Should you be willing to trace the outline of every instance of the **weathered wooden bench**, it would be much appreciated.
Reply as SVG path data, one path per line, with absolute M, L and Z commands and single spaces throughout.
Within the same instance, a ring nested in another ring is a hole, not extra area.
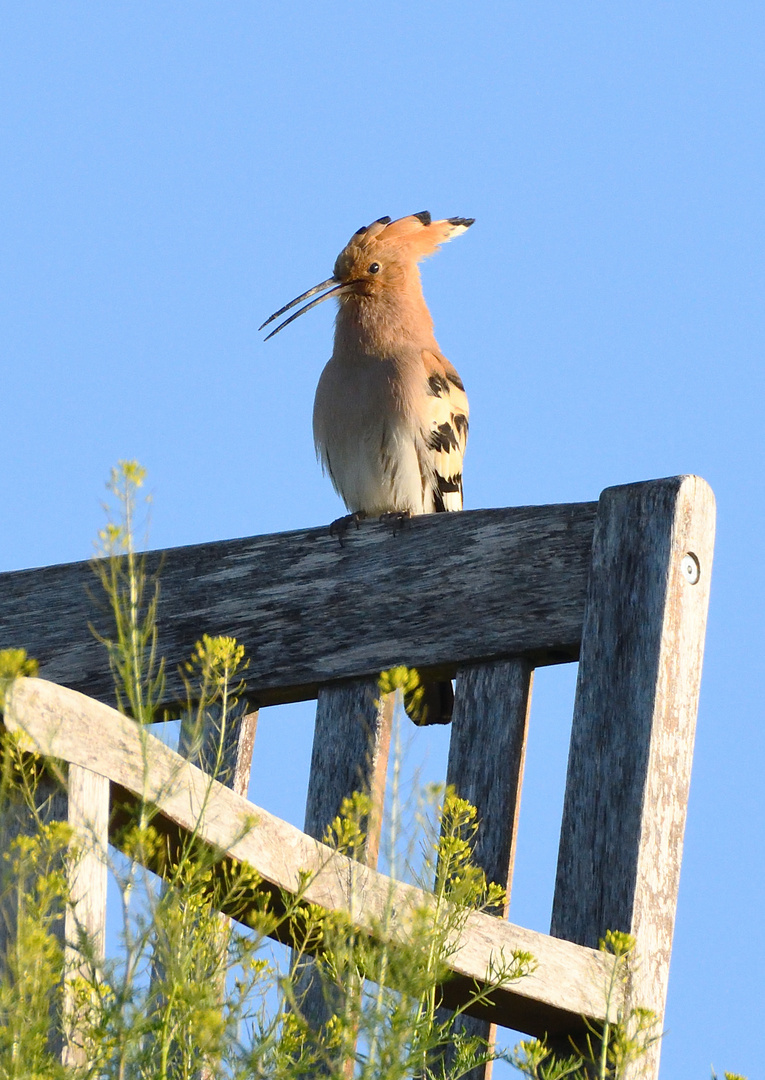
M 367 930 L 392 886 L 375 868 L 390 735 L 392 702 L 377 693 L 377 673 L 400 663 L 416 667 L 424 678 L 457 678 L 447 778 L 479 811 L 476 857 L 489 877 L 510 889 L 534 667 L 579 660 L 579 667 L 550 936 L 536 933 L 489 915 L 471 915 L 451 962 L 454 978 L 444 986 L 444 1002 L 453 1008 L 488 977 L 492 952 L 520 948 L 534 953 L 539 965 L 534 974 L 495 994 L 493 1008 L 479 1007 L 463 1022 L 485 1035 L 491 1022 L 535 1034 L 562 1037 L 605 1019 L 604 987 L 611 961 L 596 948 L 607 928 L 634 934 L 640 961 L 629 984 L 630 1000 L 663 1016 L 680 868 L 714 541 L 714 498 L 708 486 L 697 477 L 676 477 L 606 489 L 598 502 L 479 511 L 416 518 L 395 538 L 383 524 L 363 523 L 341 549 L 325 528 L 175 549 L 152 555 L 162 561 L 162 590 L 158 615 L 169 673 L 168 696 L 183 696 L 174 672 L 202 632 L 234 635 L 248 651 L 250 711 L 243 714 L 229 749 L 230 788 L 216 784 L 199 833 L 205 841 L 251 863 L 273 889 L 296 890 L 299 869 L 319 869 L 307 898 L 328 908 L 353 912 Z M 69 763 L 68 814 L 75 827 L 86 820 L 108 838 L 110 797 L 137 798 L 145 791 L 135 725 L 106 706 L 112 691 L 102 648 L 90 634 L 92 571 L 83 563 L 0 575 L 0 647 L 22 647 L 39 660 L 42 679 L 18 680 L 8 701 L 5 722 L 24 731 L 41 751 Z M 245 800 L 259 706 L 317 697 L 318 702 L 304 834 Z M 150 781 L 167 829 L 190 829 L 207 780 L 201 771 L 157 742 Z M 371 792 L 378 808 L 361 869 L 316 844 L 347 794 L 362 787 Z M 105 916 L 105 867 L 95 852 L 81 876 L 77 918 L 102 935 Z M 365 906 L 359 914 L 351 893 L 363 876 Z M 658 1075 L 658 1044 L 644 1076 Z M 241 824 L 255 815 L 256 826 L 242 838 Z

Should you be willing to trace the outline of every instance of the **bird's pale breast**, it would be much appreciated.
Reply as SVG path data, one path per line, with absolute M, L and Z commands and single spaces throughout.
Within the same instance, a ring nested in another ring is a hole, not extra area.
M 363 511 L 371 516 L 399 510 L 416 514 L 462 508 L 461 463 L 467 431 L 467 403 L 456 372 L 448 365 L 457 384 L 449 383 L 440 364 L 434 377 L 433 354 L 414 349 L 387 360 L 361 355 L 331 359 L 322 373 L 314 403 L 314 438 L 318 454 L 335 487 L 350 511 Z M 458 406 L 451 400 L 450 392 L 461 396 L 465 403 Z

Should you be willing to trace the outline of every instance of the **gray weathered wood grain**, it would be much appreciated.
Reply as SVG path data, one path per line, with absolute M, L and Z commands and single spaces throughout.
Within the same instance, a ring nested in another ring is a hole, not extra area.
M 205 710 L 203 718 L 193 723 L 190 716 L 183 717 L 179 738 L 179 754 L 241 796 L 247 797 L 252 764 L 252 758 L 259 714 L 257 710 L 250 710 L 247 702 L 242 699 L 227 711 L 225 718 L 219 702 L 214 703 Z M 226 915 L 220 915 L 221 930 L 220 949 L 226 949 L 230 930 L 230 920 Z M 152 979 L 161 984 L 163 980 L 163 964 L 155 952 L 152 962 Z M 213 1073 L 207 1065 L 199 1069 L 197 1080 L 213 1080 Z M 225 995 L 226 972 L 219 974 L 219 991 L 222 1008 Z
M 607 929 L 628 931 L 637 938 L 640 965 L 632 981 L 633 1003 L 654 1009 L 661 1019 L 664 1009 L 692 758 L 714 540 L 714 496 L 703 479 L 682 477 L 608 489 L 601 495 L 595 532 L 570 752 L 551 933 L 593 947 Z M 658 1075 L 659 1044 L 655 1045 L 646 1076 Z
M 0 807 L 0 857 L 10 853 L 14 842 L 18 837 L 35 835 L 40 823 L 45 824 L 67 820 L 67 797 L 60 784 L 51 777 L 43 775 L 37 784 L 32 806 L 20 789 L 4 784 L 1 792 L 2 800 Z M 0 865 L 0 969 L 4 969 L 8 952 L 16 937 L 18 913 L 16 890 L 12 889 L 9 877 L 11 863 L 1 860 Z M 63 920 L 57 920 L 53 931 L 63 934 Z
M 475 861 L 486 873 L 488 881 L 500 883 L 507 890 L 508 902 L 510 897 L 530 705 L 533 670 L 528 661 L 521 658 L 461 669 L 458 675 L 447 770 L 447 784 L 454 785 L 458 795 L 477 808 L 479 823 L 474 850 Z
M 41 825 L 68 821 L 68 801 L 65 790 L 54 773 L 61 777 L 67 774 L 59 761 L 51 772 L 38 775 L 36 784 L 26 792 L 8 782 L 2 784 L 0 808 L 0 975 L 7 979 L 9 963 L 15 949 L 19 927 L 19 912 L 28 895 L 19 890 L 13 877 L 14 864 L 13 843 L 21 837 L 36 836 Z M 67 1049 L 64 1032 L 56 1002 L 51 999 L 48 1044 L 49 1052 L 66 1061 Z M 52 909 L 51 914 L 63 914 L 65 918 L 53 918 L 50 929 L 62 948 L 66 950 L 65 923 L 66 912 L 58 908 Z
M 68 1066 L 84 1064 L 80 1019 L 77 1013 L 77 999 L 71 991 L 71 980 L 79 975 L 92 980 L 95 968 L 104 954 L 106 914 L 107 838 L 109 803 L 109 783 L 105 778 L 75 764 L 62 768 L 58 764 L 59 780 L 48 774 L 40 776 L 30 804 L 19 791 L 5 790 L 0 827 L 0 855 L 10 854 L 13 841 L 21 835 L 36 835 L 40 824 L 67 822 L 72 830 L 72 844 L 80 848 L 80 857 L 67 864 L 71 902 L 51 925 L 51 932 L 56 935 L 64 951 L 63 1015 L 52 1005 L 49 1047 Z M 0 908 L 0 972 L 5 966 L 9 949 L 14 947 L 17 930 L 17 891 L 4 880 Z M 86 934 L 91 947 L 85 954 L 81 949 L 82 931 Z
M 488 881 L 503 885 L 507 891 L 507 903 L 497 915 L 507 918 L 512 880 L 533 674 L 530 663 L 523 658 L 464 668 L 458 672 L 447 771 L 447 784 L 453 785 L 458 795 L 477 807 L 479 824 L 474 847 L 474 861 L 485 873 Z M 493 1043 L 496 1025 L 474 1017 L 461 1017 L 455 1022 L 457 1029 Z M 466 1080 L 489 1080 L 493 1065 L 488 1064 L 467 1074 Z
M 30 749 L 67 761 L 108 777 L 123 796 L 145 797 L 158 808 L 155 825 L 173 830 L 195 830 L 199 840 L 253 866 L 278 897 L 280 889 L 295 894 L 301 887 L 301 870 L 313 875 L 303 894 L 307 902 L 350 915 L 363 932 L 382 934 L 381 925 L 392 944 L 407 937 L 412 909 L 427 902 L 427 893 L 391 880 L 375 870 L 331 851 L 298 829 L 255 806 L 209 778 L 127 718 L 95 700 L 39 679 L 20 679 L 8 693 L 5 722 L 13 730 L 25 732 Z M 609 958 L 594 950 L 519 927 L 496 917 L 476 912 L 469 914 L 449 961 L 453 977 L 443 988 L 445 1004 L 453 1008 L 465 1000 L 477 984 L 484 986 L 493 962 L 503 950 L 507 957 L 516 949 L 532 952 L 540 965 L 533 974 L 494 993 L 492 1006 L 474 1008 L 477 1015 L 537 1035 L 581 1030 L 582 1016 L 599 1023 L 604 1019 L 604 986 L 611 968 Z
M 378 857 L 393 714 L 394 694 L 381 695 L 375 679 L 365 679 L 319 688 L 307 798 L 304 831 L 308 835 L 322 841 L 328 828 L 341 811 L 343 800 L 358 792 L 370 795 L 371 811 L 365 826 L 366 840 L 359 856 L 366 866 L 376 867 Z M 318 978 L 312 959 L 301 961 L 296 987 L 301 1012 L 313 1030 L 317 1030 L 341 1010 L 340 994 L 359 992 L 360 987 L 329 988 Z
M 377 863 L 393 713 L 394 694 L 381 695 L 376 679 L 365 679 L 319 688 L 306 808 L 304 831 L 310 836 L 322 840 L 328 827 L 340 812 L 343 800 L 358 792 L 369 794 L 372 804 L 372 814 L 367 826 L 363 857 L 364 864 L 374 867 Z
M 388 526 L 370 520 L 348 534 L 344 548 L 324 528 L 172 549 L 163 552 L 159 609 L 160 651 L 167 659 L 169 697 L 186 700 L 176 670 L 203 632 L 236 636 L 252 661 L 246 677 L 254 701 L 261 704 L 315 697 L 321 684 L 341 679 L 366 677 L 401 663 L 451 678 L 461 664 L 519 655 L 531 656 L 538 665 L 577 658 L 595 506 L 585 503 L 421 516 L 394 536 Z M 89 621 L 108 631 L 87 593 L 99 590 L 87 562 L 0 575 L 0 647 L 22 647 L 39 660 L 42 676 L 111 702 L 112 686 L 104 651 L 88 630 Z M 480 612 L 480 619 L 465 619 L 465 611 Z M 149 569 L 157 565 L 160 553 L 149 557 Z

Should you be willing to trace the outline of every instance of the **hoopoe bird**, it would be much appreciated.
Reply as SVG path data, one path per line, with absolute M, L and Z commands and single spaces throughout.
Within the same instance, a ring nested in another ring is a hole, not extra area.
M 333 352 L 320 377 L 314 402 L 313 431 L 317 455 L 350 513 L 331 527 L 341 537 L 349 525 L 369 516 L 388 516 L 398 520 L 421 514 L 463 509 L 463 459 L 467 440 L 469 411 L 466 393 L 457 371 L 440 350 L 422 290 L 418 261 L 434 253 L 439 245 L 468 230 L 474 219 L 457 217 L 435 221 L 427 211 L 392 220 L 387 216 L 359 229 L 337 257 L 332 276 L 273 313 L 260 329 L 305 300 L 316 296 L 267 335 L 266 341 L 307 311 L 333 296 L 338 300 Z M 426 687 L 428 722 L 447 722 L 451 712 L 451 684 Z M 433 702 L 436 688 L 441 702 Z

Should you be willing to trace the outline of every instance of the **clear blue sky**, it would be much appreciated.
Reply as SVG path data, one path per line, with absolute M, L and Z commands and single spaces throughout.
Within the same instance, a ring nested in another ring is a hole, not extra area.
M 155 502 L 152 546 L 167 546 L 316 525 L 335 518 L 342 508 L 314 462 L 310 420 L 314 387 L 331 347 L 332 312 L 328 303 L 264 346 L 256 328 L 269 312 L 330 274 L 335 256 L 356 227 L 376 217 L 421 211 L 476 217 L 476 225 L 427 264 L 423 278 L 441 346 L 465 379 L 472 406 L 466 477 L 467 508 L 592 499 L 607 485 L 687 472 L 704 475 L 719 499 L 717 552 L 663 1059 L 666 1078 L 708 1077 L 709 1064 L 761 1076 L 765 1020 L 763 636 L 764 586 L 763 285 L 765 6 L 741 0 L 475 3 L 283 4 L 172 2 L 1 4 L 0 159 L 2 377 L 0 570 L 88 558 L 107 470 L 121 457 L 136 457 L 149 468 Z M 512 918 L 541 929 L 548 926 L 573 674 L 561 669 L 538 678 Z M 269 777 L 281 768 L 307 769 L 311 719 L 300 709 L 278 721 L 262 718 L 255 798 L 296 821 L 302 818 L 300 790 L 271 791 Z M 432 739 L 431 766 L 443 759 L 443 740 Z

